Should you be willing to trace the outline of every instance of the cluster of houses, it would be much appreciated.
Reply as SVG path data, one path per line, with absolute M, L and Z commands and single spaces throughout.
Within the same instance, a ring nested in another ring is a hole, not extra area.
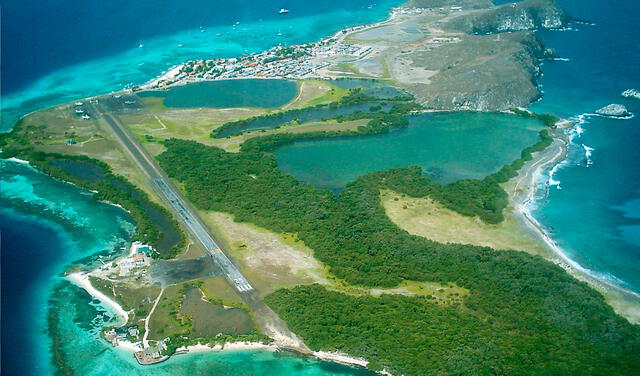
M 168 356 L 162 354 L 167 348 L 164 341 L 157 341 L 141 350 L 135 352 L 134 355 L 139 364 L 146 365 L 158 363 L 168 359 Z
M 100 269 L 107 275 L 112 275 L 116 272 L 119 277 L 129 277 L 142 276 L 145 272 L 144 268 L 150 265 L 152 260 L 152 256 L 155 251 L 150 245 L 143 244 L 137 240 L 131 246 L 130 251 L 128 256 L 119 259 L 111 263 L 103 263 Z
M 116 266 L 119 270 L 119 276 L 124 277 L 128 277 L 134 274 L 139 274 L 143 272 L 142 268 L 150 265 L 152 258 L 151 256 L 154 251 L 151 246 L 143 244 L 137 241 L 132 244 L 129 256 L 122 259 L 116 263 Z
M 199 60 L 186 62 L 178 70 L 166 75 L 166 78 L 155 79 L 148 88 L 160 88 L 169 86 L 174 84 L 195 81 L 241 78 L 304 78 L 330 65 L 323 58 L 335 56 L 342 56 L 354 58 L 362 58 L 372 51 L 372 47 L 335 43 L 330 38 L 316 43 L 290 46 L 276 46 L 264 52 L 245 56 L 238 58 Z
M 133 345 L 136 350 L 134 354 L 135 357 L 140 364 L 154 364 L 166 360 L 168 357 L 162 353 L 167 349 L 167 347 L 164 340 L 158 341 L 150 341 L 146 347 L 143 347 L 140 341 L 140 333 L 138 325 L 126 325 L 116 328 L 112 328 L 104 332 L 105 339 L 110 342 L 115 347 L 119 346 L 121 342 L 127 342 Z
M 134 342 L 138 340 L 140 332 L 138 326 L 139 325 L 127 325 L 116 328 L 112 328 L 104 332 L 105 338 L 112 343 L 113 347 L 118 346 L 119 341 L 123 341 Z

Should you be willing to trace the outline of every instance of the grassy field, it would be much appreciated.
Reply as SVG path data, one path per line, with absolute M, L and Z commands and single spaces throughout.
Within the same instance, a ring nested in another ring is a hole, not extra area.
M 223 244 L 240 269 L 244 273 L 261 295 L 265 295 L 281 287 L 290 287 L 301 284 L 318 283 L 328 283 L 324 277 L 324 268 L 312 255 L 312 251 L 292 235 L 277 234 L 251 224 L 233 222 L 232 216 L 223 213 L 209 212 L 201 212 L 202 217 L 208 226 L 213 229 L 217 237 Z
M 156 286 L 135 287 L 128 284 L 121 283 L 117 283 L 94 277 L 90 277 L 91 285 L 121 305 L 125 311 L 134 311 L 129 317 L 129 324 L 139 324 L 142 332 L 143 325 L 138 320 L 146 317 L 152 306 L 155 299 L 160 292 L 160 287 Z
M 291 287 L 302 284 L 319 283 L 330 289 L 353 295 L 370 295 L 377 296 L 385 294 L 432 296 L 437 304 L 448 304 L 460 301 L 469 291 L 454 284 L 442 285 L 444 284 L 406 281 L 393 288 L 368 288 L 351 285 L 331 274 L 326 266 L 313 258 L 313 251 L 302 243 L 295 234 L 277 234 L 254 225 L 234 222 L 231 215 L 213 212 L 200 212 L 210 227 L 216 230 L 217 237 L 222 240 L 227 249 L 242 271 L 261 294 L 265 295 L 279 288 Z M 214 282 L 206 282 L 203 288 L 205 292 L 210 290 L 221 291 L 217 284 L 212 290 L 208 285 Z
M 330 67 L 329 70 L 338 74 L 341 74 L 347 76 L 359 76 L 362 74 L 354 67 L 353 63 L 345 62 L 340 62 Z
M 177 319 L 176 315 L 180 308 L 180 302 L 182 298 L 180 294 L 180 285 L 173 285 L 166 288 L 160 301 L 151 317 L 149 324 L 150 331 L 149 335 L 149 339 L 157 340 L 181 333 L 186 331 L 185 323 Z
M 499 224 L 488 224 L 475 217 L 465 217 L 428 198 L 411 198 L 389 191 L 381 191 L 381 200 L 386 212 L 390 219 L 400 227 L 412 234 L 422 236 L 441 243 L 449 243 L 468 244 L 491 247 L 495 249 L 513 249 L 544 256 L 550 253 L 542 241 L 519 224 L 513 215 L 505 215 L 505 221 Z
M 243 119 L 268 113 L 268 110 L 241 108 L 224 109 L 204 108 L 182 108 L 178 109 L 170 108 L 163 108 L 159 109 L 152 106 L 146 107 L 147 103 L 153 103 L 154 98 L 144 98 L 145 111 L 138 114 L 124 115 L 120 116 L 133 134 L 140 138 L 144 138 L 148 135 L 160 139 L 164 139 L 173 137 L 193 140 L 209 144 L 211 130 L 227 122 Z
M 180 315 L 188 317 L 192 327 L 189 337 L 194 338 L 211 338 L 221 333 L 228 334 L 246 334 L 255 332 L 255 326 L 248 312 L 243 309 L 225 306 L 217 302 L 212 302 L 206 300 L 202 291 L 198 287 L 192 286 L 185 289 L 180 309 Z
M 235 290 L 227 281 L 224 276 L 216 276 L 213 277 L 201 279 L 202 283 L 200 288 L 204 294 L 206 299 L 221 301 L 225 306 L 243 307 L 244 303 Z
M 84 120 L 75 116 L 73 103 L 59 106 L 32 113 L 24 118 L 24 124 L 22 129 L 29 133 L 29 138 L 33 140 L 32 145 L 39 151 L 72 155 L 83 155 L 106 162 L 115 173 L 123 176 L 132 183 L 145 191 L 150 197 L 152 201 L 162 205 L 162 201 L 157 196 L 140 171 L 135 166 L 121 149 L 119 144 L 111 133 L 106 130 L 101 120 Z M 68 143 L 69 140 L 75 140 L 75 144 Z M 33 127 L 38 131 L 29 132 Z
M 293 101 L 285 105 L 282 109 L 287 110 L 297 108 L 301 108 L 318 105 L 319 104 L 327 104 L 337 101 L 348 93 L 348 90 L 342 89 L 326 81 L 320 80 L 303 80 L 299 82 L 299 94 Z

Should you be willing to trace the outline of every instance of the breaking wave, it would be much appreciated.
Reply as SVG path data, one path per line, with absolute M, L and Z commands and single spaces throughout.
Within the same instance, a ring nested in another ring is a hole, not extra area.
M 586 166 L 588 167 L 592 165 L 593 165 L 592 154 L 595 149 L 584 144 L 581 145 L 584 150 L 584 155 L 586 162 Z

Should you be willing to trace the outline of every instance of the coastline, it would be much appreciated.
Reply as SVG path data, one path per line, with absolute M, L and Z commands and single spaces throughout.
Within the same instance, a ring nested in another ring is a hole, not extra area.
M 119 304 L 92 286 L 87 273 L 75 272 L 76 273 L 71 273 L 66 276 L 67 279 L 77 286 L 83 289 L 94 298 L 100 301 L 101 304 L 116 314 L 124 325 L 128 322 L 129 315 Z
M 352 357 L 346 354 L 338 352 L 317 351 L 315 352 L 300 352 L 287 347 L 282 347 L 273 343 L 267 344 L 259 342 L 241 342 L 232 342 L 210 346 L 206 344 L 199 344 L 186 346 L 178 348 L 173 356 L 191 353 L 231 351 L 282 351 L 280 350 L 292 351 L 299 354 L 313 357 L 319 360 L 337 363 L 345 365 L 366 368 L 369 362 L 362 358 Z M 75 285 L 83 289 L 92 297 L 100 301 L 101 304 L 116 314 L 122 324 L 127 324 L 129 316 L 122 306 L 92 286 L 88 276 L 92 273 L 75 272 L 67 275 L 66 278 Z M 140 342 L 118 341 L 116 347 L 133 355 L 143 349 Z M 379 374 L 390 375 L 387 371 L 383 371 Z
M 231 351 L 254 351 L 258 350 L 265 351 L 292 351 L 298 354 L 314 357 L 319 360 L 337 363 L 345 365 L 366 368 L 369 363 L 366 359 L 353 357 L 340 352 L 317 351 L 309 353 L 303 353 L 287 348 L 283 348 L 275 344 L 266 344 L 258 342 L 230 342 L 223 345 L 218 344 L 211 346 L 204 344 L 191 345 L 176 349 L 176 355 L 192 353 Z M 390 375 L 387 371 L 383 371 L 379 374 Z
M 201 61 L 203 59 L 196 59 L 182 62 L 172 66 L 165 71 L 145 82 L 130 89 L 124 89 L 120 91 L 130 90 L 134 92 L 143 91 L 160 91 L 169 89 L 175 87 L 195 83 L 218 81 L 238 80 L 249 79 L 288 79 L 293 80 L 316 79 L 331 79 L 335 77 L 327 72 L 325 66 L 318 66 L 309 72 L 301 74 L 288 74 L 273 76 L 267 75 L 257 72 L 248 75 L 208 78 L 195 78 L 191 76 L 180 77 L 185 67 L 190 63 Z M 347 27 L 338 30 L 329 36 L 322 37 L 314 42 L 309 42 L 301 45 L 308 45 L 323 44 L 335 46 L 340 44 L 346 38 L 353 33 L 377 28 L 392 23 L 404 14 L 403 10 L 407 4 L 407 0 L 401 4 L 395 7 L 390 8 L 385 19 L 370 23 Z M 243 58 L 255 56 L 273 50 L 276 46 L 262 52 L 220 59 L 222 60 L 234 62 L 239 58 Z M 369 53 L 358 55 L 356 59 L 361 59 L 367 56 Z M 356 75 L 349 78 L 363 78 Z M 302 46 L 300 45 L 290 45 L 293 46 Z
M 604 295 L 605 299 L 619 315 L 625 318 L 632 323 L 636 324 L 640 323 L 640 313 L 637 307 L 629 307 L 628 301 L 640 302 L 640 294 L 623 287 L 598 276 L 570 258 L 554 240 L 552 236 L 536 218 L 532 213 L 532 206 L 536 201 L 536 195 L 540 186 L 542 186 L 541 181 L 545 180 L 552 169 L 566 160 L 568 152 L 569 137 L 564 131 L 570 128 L 574 123 L 569 120 L 562 120 L 556 124 L 558 129 L 553 135 L 554 140 L 553 144 L 543 151 L 537 153 L 531 161 L 523 167 L 516 178 L 516 184 L 509 190 L 509 194 L 513 213 L 517 216 L 520 221 L 546 245 L 550 252 L 548 259 L 564 269 L 575 278 L 588 283 L 592 287 Z M 520 192 L 519 188 L 523 188 L 524 192 Z
M 366 368 L 369 362 L 363 358 L 356 358 L 340 352 L 336 352 L 316 351 L 312 355 L 318 359 L 328 361 L 349 365 L 356 365 L 361 367 Z

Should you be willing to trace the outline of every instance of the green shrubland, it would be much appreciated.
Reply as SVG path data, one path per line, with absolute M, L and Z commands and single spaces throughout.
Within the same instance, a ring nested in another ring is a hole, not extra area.
M 516 375 L 637 374 L 640 369 L 640 329 L 615 314 L 599 293 L 569 275 L 559 267 L 539 257 L 520 252 L 467 245 L 439 243 L 407 233 L 390 221 L 380 203 L 380 190 L 387 189 L 414 197 L 428 196 L 465 215 L 476 215 L 488 222 L 500 222 L 507 197 L 498 184 L 511 178 L 533 153 L 549 145 L 552 137 L 544 130 L 538 143 L 524 150 L 520 159 L 482 180 L 462 180 L 445 186 L 429 180 L 418 167 L 406 167 L 371 173 L 350 184 L 338 195 L 298 181 L 278 169 L 273 154 L 278 147 L 300 139 L 323 137 L 349 137 L 388 130 L 396 122 L 381 120 L 382 128 L 343 132 L 321 132 L 302 134 L 283 134 L 254 138 L 244 144 L 240 153 L 230 153 L 194 142 L 174 139 L 165 141 L 166 151 L 157 158 L 166 172 L 184 186 L 189 199 L 200 209 L 232 213 L 237 221 L 250 222 L 277 232 L 297 233 L 300 240 L 314 250 L 314 256 L 330 267 L 331 273 L 351 284 L 360 286 L 393 287 L 406 280 L 454 283 L 470 291 L 459 304 L 437 305 L 428 297 L 389 295 L 373 296 L 351 296 L 315 285 L 277 290 L 265 300 L 313 350 L 337 350 L 372 360 L 371 369 L 386 368 L 395 374 L 416 375 L 448 374 L 471 375 Z

